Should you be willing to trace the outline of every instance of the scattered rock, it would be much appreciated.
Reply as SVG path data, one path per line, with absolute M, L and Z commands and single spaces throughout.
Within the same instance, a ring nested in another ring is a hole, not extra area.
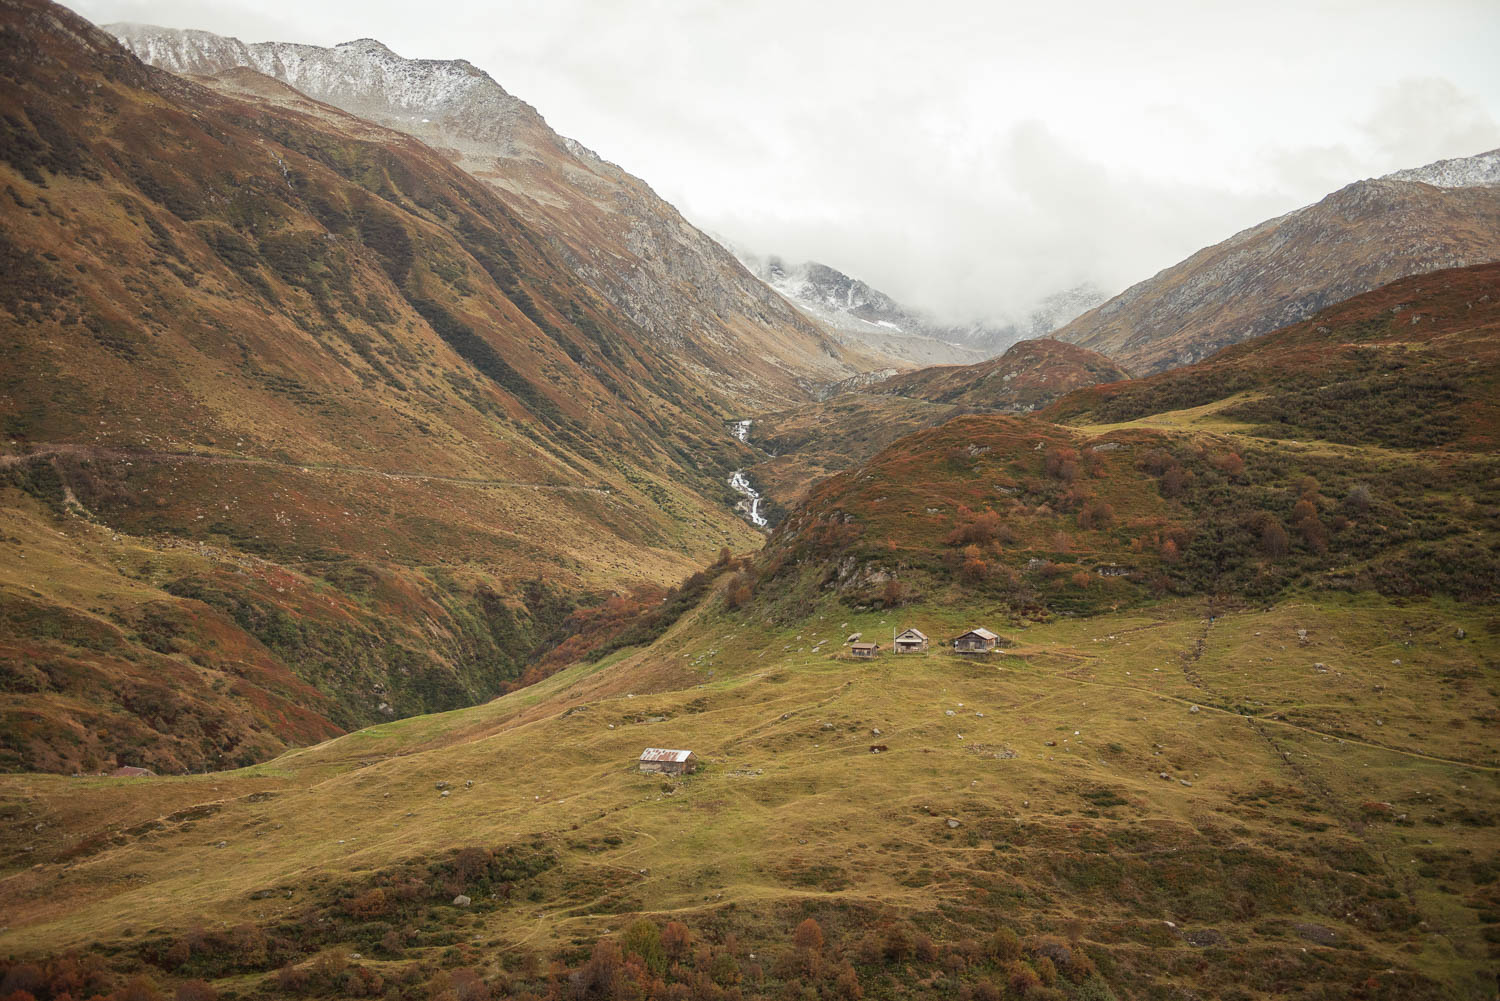
M 1185 934 L 1185 940 L 1191 945 L 1200 948 L 1222 945 L 1226 940 L 1222 933 L 1214 929 L 1196 929 Z
M 951 717 L 956 715 L 955 710 L 946 710 L 944 715 Z
M 888 750 L 888 746 L 884 744 L 874 744 L 869 747 L 870 753 L 881 753 Z
M 1328 669 L 1327 665 L 1317 661 L 1313 666 L 1315 670 L 1321 673 L 1326 673 Z
M 470 897 L 463 894 L 458 894 L 452 901 L 453 905 L 459 907 L 469 907 L 472 901 Z
M 1169 774 L 1165 772 L 1159 772 L 1158 774 L 1160 779 L 1165 780 L 1170 780 Z
M 445 789 L 440 792 L 440 798 L 445 798 L 450 796 L 450 791 Z
M 1466 630 L 1460 627 L 1456 629 L 1454 635 L 1456 639 L 1461 640 L 1466 639 Z
M 1322 945 L 1334 945 L 1338 940 L 1337 932 L 1333 929 L 1319 924 L 1311 923 L 1300 923 L 1293 926 L 1293 930 L 1303 939 Z
M 1189 712 L 1192 713 L 1199 713 L 1200 711 L 1199 706 L 1195 705 L 1191 705 Z
M 879 728 L 872 728 L 871 732 L 873 736 L 880 736 L 882 732 Z
M 945 822 L 950 829 L 955 829 L 961 826 L 961 824 L 957 819 L 950 818 Z
M 449 783 L 445 781 L 439 781 L 435 783 L 435 789 L 439 790 L 443 790 L 449 788 Z
M 466 788 L 471 788 L 474 784 L 474 780 L 466 780 L 465 785 Z
M 823 731 L 833 731 L 835 728 L 834 724 L 826 722 L 821 725 L 820 729 Z

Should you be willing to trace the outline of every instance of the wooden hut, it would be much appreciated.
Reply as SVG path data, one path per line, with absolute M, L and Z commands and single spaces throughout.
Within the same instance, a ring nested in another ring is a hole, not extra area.
M 857 642 L 850 645 L 850 651 L 853 656 L 857 658 L 870 659 L 874 658 L 879 648 L 879 644 L 871 642 Z
M 998 635 L 980 626 L 961 635 L 954 640 L 954 651 L 961 653 L 985 653 L 993 651 L 997 646 L 999 639 Z
M 929 644 L 929 638 L 919 630 L 913 628 L 909 628 L 898 634 L 893 641 L 894 651 L 898 654 L 914 653 L 927 651 Z
M 689 774 L 696 770 L 698 759 L 691 750 L 679 749 L 647 748 L 642 753 L 639 759 L 639 771 L 646 773 L 654 773 L 672 775 L 682 775 Z

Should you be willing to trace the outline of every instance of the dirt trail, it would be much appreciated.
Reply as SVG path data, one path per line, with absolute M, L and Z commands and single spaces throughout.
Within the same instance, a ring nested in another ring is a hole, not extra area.
M 613 492 L 609 489 L 575 484 L 545 483 L 507 479 L 447 476 L 405 471 L 387 471 L 345 464 L 310 462 L 301 463 L 271 459 L 184 451 L 123 450 L 63 443 L 53 444 L 38 444 L 30 453 L 0 455 L 0 469 L 14 468 L 38 459 L 68 456 L 108 461 L 181 462 L 208 465 L 237 465 L 279 468 L 302 472 L 329 472 L 376 477 L 393 480 L 427 481 L 479 487 L 508 487 L 565 492 L 589 493 L 608 496 Z

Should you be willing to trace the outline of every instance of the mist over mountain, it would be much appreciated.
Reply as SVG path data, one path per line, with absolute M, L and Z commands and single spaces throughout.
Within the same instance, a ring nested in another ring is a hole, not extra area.
M 974 363 L 995 356 L 1020 339 L 1042 336 L 1108 298 L 1096 288 L 1087 285 L 1046 295 L 1024 320 L 1001 323 L 978 321 L 956 324 L 904 305 L 862 281 L 818 262 L 791 264 L 776 256 L 761 257 L 739 248 L 735 253 L 748 269 L 803 312 L 815 318 L 847 344 L 903 362 L 921 365 Z

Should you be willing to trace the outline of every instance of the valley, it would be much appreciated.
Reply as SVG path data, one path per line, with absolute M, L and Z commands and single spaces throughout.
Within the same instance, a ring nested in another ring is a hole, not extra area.
M 1092 286 L 1042 296 L 1030 328 L 944 324 L 830 267 L 731 254 L 635 177 L 552 130 L 537 111 L 465 60 L 406 59 L 372 38 L 323 48 L 137 25 L 99 27 L 46 0 L 0 2 L 0 1001 L 391 998 L 395 1001 L 890 1001 L 1481 1000 L 1495 997 L 1500 928 L 1500 275 L 1494 153 L 1366 180 L 1223 242 L 1108 300 Z M 642 769 L 647 748 L 693 753 L 682 775 Z M 908 628 L 926 637 L 914 654 L 893 646 Z

